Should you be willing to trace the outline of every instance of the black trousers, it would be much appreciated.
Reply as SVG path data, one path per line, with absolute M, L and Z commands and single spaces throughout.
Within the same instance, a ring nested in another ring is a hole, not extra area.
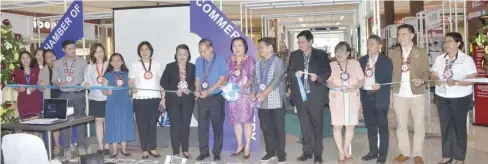
M 380 160 L 386 160 L 388 152 L 389 144 L 389 137 L 388 120 L 387 115 L 388 117 L 388 107 L 378 107 L 376 104 L 376 93 L 371 92 L 367 94 L 365 100 L 367 101 L 362 102 L 364 120 L 366 124 L 368 136 L 369 146 L 369 152 L 374 154 L 378 154 Z M 378 149 L 378 133 L 379 132 L 380 141 L 380 145 Z
M 441 97 L 436 95 L 436 103 L 438 108 L 442 138 L 442 158 L 454 158 L 455 160 L 464 161 L 466 155 L 467 143 L 467 126 L 466 128 L 467 115 L 470 105 L 472 101 L 472 95 L 467 96 L 459 98 L 447 98 Z
M 159 98 L 155 98 L 151 99 L 133 99 L 133 109 L 135 113 L 136 120 L 138 131 L 141 148 L 142 151 L 156 150 L 157 146 L 156 138 L 157 128 L 157 119 L 159 115 L 159 111 L 158 110 L 161 99 Z
M 167 111 L 169 115 L 170 125 L 171 123 L 170 129 L 171 143 L 173 151 L 173 154 L 179 154 L 181 144 L 181 152 L 188 152 L 189 144 L 190 125 L 193 111 L 194 107 L 194 103 L 190 102 L 179 103 L 175 102 L 167 102 L 172 105 L 168 107 Z
M 68 99 L 69 106 L 72 106 L 74 109 L 74 115 L 69 117 L 86 116 L 85 109 L 86 109 L 85 96 L 85 92 L 83 91 L 76 91 L 74 92 L 61 92 L 60 94 L 60 98 L 63 98 Z M 77 145 L 80 146 L 88 146 L 86 139 L 87 138 L 86 133 L 87 133 L 86 124 L 81 124 L 74 126 L 76 129 L 76 133 Z M 65 128 L 61 130 L 61 135 L 64 139 L 62 145 L 61 144 L 62 149 L 69 149 L 69 148 L 71 144 L 70 142 L 72 138 L 72 132 L 71 128 Z
M 215 155 L 220 155 L 222 151 L 223 141 L 223 127 L 225 116 L 225 110 L 224 105 L 225 107 L 225 102 L 223 98 L 220 94 L 214 94 L 202 99 L 198 99 L 198 131 L 199 149 L 201 154 L 209 154 L 209 144 L 208 146 L 209 138 L 209 123 L 212 124 L 214 140 L 213 148 L 212 153 Z
M 286 157 L 285 146 L 286 142 L 285 125 L 285 118 L 286 110 L 284 106 L 283 108 L 271 109 L 259 109 L 258 114 L 260 122 L 261 130 L 262 128 L 264 138 L 266 153 L 272 155 L 276 155 L 282 157 Z
M 323 137 L 323 128 L 324 106 L 320 105 L 322 103 L 315 103 L 312 101 L 307 101 L 297 106 L 297 111 L 300 123 L 302 135 L 302 144 L 304 148 L 304 153 L 317 155 L 321 155 L 323 151 L 323 145 L 322 141 Z

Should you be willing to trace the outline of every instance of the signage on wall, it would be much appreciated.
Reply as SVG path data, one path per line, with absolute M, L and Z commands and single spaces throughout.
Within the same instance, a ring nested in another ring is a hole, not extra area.
M 33 25 L 34 29 L 38 28 L 38 27 L 42 29 L 49 29 L 49 31 L 52 27 L 53 28 L 57 25 L 57 21 L 53 21 L 39 20 L 36 18 L 34 18 L 33 23 Z

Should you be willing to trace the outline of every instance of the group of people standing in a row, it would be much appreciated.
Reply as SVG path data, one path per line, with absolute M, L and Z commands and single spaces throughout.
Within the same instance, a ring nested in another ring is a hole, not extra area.
M 436 101 L 441 119 L 442 145 L 442 163 L 450 163 L 454 159 L 463 164 L 466 153 L 466 117 L 471 99 L 472 83 L 458 80 L 477 77 L 473 59 L 459 50 L 463 43 L 460 33 L 446 33 L 444 45 L 446 53 L 437 57 L 433 66 L 429 68 L 428 57 L 425 50 L 415 46 L 412 40 L 415 34 L 413 26 L 405 24 L 398 27 L 398 39 L 400 46 L 388 57 L 380 52 L 381 38 L 375 35 L 370 36 L 367 41 L 368 54 L 358 61 L 351 58 L 351 47 L 347 42 L 341 42 L 335 47 L 336 61 L 330 62 L 325 52 L 312 47 L 314 35 L 306 29 L 297 35 L 299 49 L 291 53 L 287 68 L 282 58 L 277 55 L 276 41 L 272 38 L 262 38 L 258 41 L 261 58 L 257 59 L 247 55 L 248 47 L 245 38 L 237 37 L 232 40 L 230 48 L 233 54 L 227 58 L 214 52 L 211 40 L 203 39 L 198 43 L 200 55 L 195 64 L 190 63 L 191 55 L 187 45 L 181 44 L 176 47 L 175 61 L 166 65 L 163 72 L 160 63 L 152 58 L 154 50 L 150 42 L 142 41 L 136 49 L 140 60 L 130 64 L 130 71 L 119 53 L 112 54 L 107 62 L 105 50 L 101 44 L 93 44 L 90 55 L 92 62 L 88 67 L 84 59 L 76 56 L 74 41 L 63 42 L 64 57 L 57 60 L 52 50 L 44 50 L 41 74 L 33 62 L 34 58 L 27 52 L 20 53 L 20 68 L 14 72 L 14 80 L 20 84 L 60 85 L 60 90 L 44 90 L 44 98 L 54 97 L 67 98 L 75 111 L 75 115 L 83 115 L 85 111 L 84 90 L 61 88 L 65 85 L 106 86 L 129 87 L 131 90 L 89 90 L 89 114 L 96 117 L 96 131 L 99 144 L 99 153 L 110 154 L 112 158 L 117 156 L 117 143 L 122 143 L 122 155 L 130 156 L 125 143 L 134 139 L 134 112 L 143 159 L 160 156 L 156 151 L 156 124 L 160 107 L 166 107 L 171 124 L 171 143 L 174 155 L 179 155 L 181 150 L 184 157 L 191 158 L 189 151 L 189 131 L 194 105 L 198 102 L 198 137 L 200 154 L 195 160 L 203 160 L 210 156 L 208 141 L 210 122 L 213 130 L 214 142 L 212 153 L 215 161 L 221 160 L 225 103 L 228 107 L 227 120 L 234 125 L 238 149 L 230 156 L 242 156 L 246 159 L 250 158 L 250 145 L 254 112 L 257 107 L 267 153 L 260 161 L 267 162 L 276 158 L 278 163 L 286 162 L 285 143 L 285 114 L 286 110 L 285 75 L 291 82 L 291 99 L 297 110 L 302 132 L 303 154 L 296 159 L 302 162 L 314 158 L 314 163 L 322 163 L 322 147 L 324 107 L 329 104 L 333 128 L 333 134 L 339 154 L 339 164 L 353 159 L 348 149 L 354 134 L 354 127 L 358 122 L 359 111 L 362 106 L 368 133 L 370 152 L 360 159 L 365 160 L 377 159 L 377 163 L 385 163 L 388 151 L 389 135 L 387 115 L 391 103 L 397 116 L 397 135 L 400 154 L 394 159 L 394 163 L 402 163 L 413 157 L 416 164 L 423 164 L 422 151 L 425 132 L 424 115 L 425 87 L 430 78 L 436 85 Z M 33 109 L 33 104 L 41 104 L 40 92 L 34 89 L 19 88 L 19 112 L 21 117 L 40 111 L 40 106 Z M 239 99 L 227 103 L 221 95 L 221 87 L 230 81 L 241 88 Z M 411 152 L 407 126 L 409 113 L 413 116 L 415 134 L 413 148 Z M 86 146 L 84 129 L 80 126 L 78 130 L 78 146 Z M 59 139 L 54 136 L 56 150 L 69 147 L 69 141 L 60 146 Z M 342 126 L 346 127 L 344 140 L 342 134 Z M 112 143 L 112 151 L 105 143 Z M 377 142 L 377 133 L 380 137 L 379 148 Z M 64 138 L 70 137 L 66 131 Z M 245 142 L 241 139 L 244 132 Z

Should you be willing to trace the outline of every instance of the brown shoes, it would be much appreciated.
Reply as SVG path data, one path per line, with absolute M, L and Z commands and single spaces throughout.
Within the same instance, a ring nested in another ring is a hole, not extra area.
M 424 162 L 422 158 L 423 157 L 417 156 L 414 158 L 414 163 L 417 164 L 424 164 Z
M 394 161 L 395 164 L 399 164 L 404 162 L 408 160 L 410 158 L 406 156 L 405 156 L 402 154 L 401 154 L 397 156 Z

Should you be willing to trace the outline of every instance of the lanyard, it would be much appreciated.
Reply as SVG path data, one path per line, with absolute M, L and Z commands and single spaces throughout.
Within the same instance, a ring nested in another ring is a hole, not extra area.
M 75 65 L 76 61 L 76 58 L 74 58 L 72 63 L 69 70 L 68 71 L 67 63 L 66 59 L 63 60 L 63 64 L 65 76 L 68 76 L 69 77 L 73 75 Z
M 265 59 L 261 60 L 260 67 L 260 84 L 266 84 L 268 75 L 270 68 L 270 67 L 276 56 L 277 55 L 273 55 L 269 60 L 265 62 Z M 265 69 L 263 71 L 263 67 L 264 65 Z
M 102 67 L 103 68 L 99 69 L 98 64 L 95 63 L 96 69 L 98 76 L 98 77 L 102 77 L 103 71 L 103 70 L 105 67 L 104 68 L 104 63 L 102 63 Z
M 31 74 L 27 74 L 24 70 L 24 77 L 26 81 L 26 84 L 29 85 L 30 85 Z
M 151 59 L 149 63 L 149 69 L 146 68 L 142 60 L 140 60 L 143 67 L 145 71 L 146 72 L 150 72 L 151 71 L 152 59 Z
M 457 52 L 455 58 L 451 60 L 447 59 L 445 61 L 444 75 L 444 79 L 451 79 L 453 75 L 452 69 L 453 65 L 457 59 L 458 58 L 458 54 Z M 447 54 L 443 57 L 446 58 L 448 54 L 446 53 Z
M 216 58 L 215 54 L 213 54 L 212 58 L 213 58 L 211 63 L 209 65 L 208 71 L 206 68 L 207 62 L 204 57 L 203 59 L 202 57 L 203 63 L 203 71 L 205 71 L 204 74 L 204 81 L 207 81 L 209 73 L 210 72 L 212 68 Z
M 179 71 L 180 81 L 186 81 L 186 65 L 185 67 L 186 63 L 185 62 L 185 65 L 181 66 L 178 64 Z

